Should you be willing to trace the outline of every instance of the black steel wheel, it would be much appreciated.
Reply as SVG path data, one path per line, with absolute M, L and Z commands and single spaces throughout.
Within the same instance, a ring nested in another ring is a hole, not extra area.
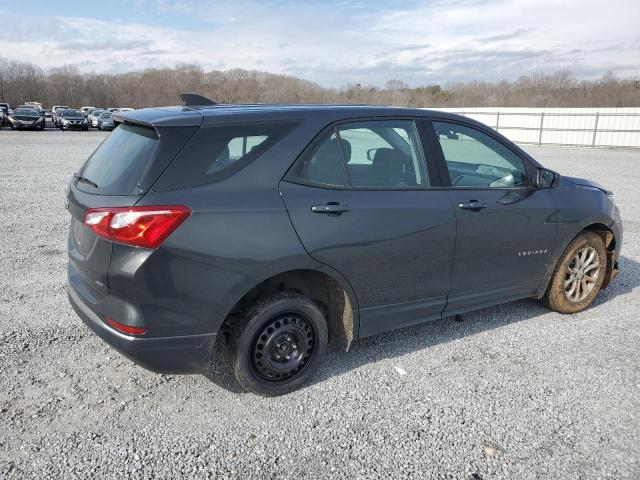
M 227 347 L 227 352 L 231 369 L 239 384 L 246 389 L 259 395 L 270 396 L 282 395 L 298 388 L 309 380 L 319 365 L 326 349 L 328 338 L 328 329 L 323 313 L 313 301 L 298 293 L 282 292 L 259 301 L 248 310 L 243 317 L 232 324 Z
M 251 350 L 252 366 L 258 376 L 266 381 L 282 381 L 295 375 L 304 369 L 314 352 L 316 337 L 312 324 L 308 321 L 299 312 L 289 312 L 271 319 L 265 325 L 255 336 Z

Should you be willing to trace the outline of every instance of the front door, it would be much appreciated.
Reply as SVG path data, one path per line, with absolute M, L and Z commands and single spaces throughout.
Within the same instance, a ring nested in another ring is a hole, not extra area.
M 449 183 L 449 194 L 454 207 L 457 220 L 456 246 L 451 276 L 451 289 L 445 314 L 453 314 L 470 309 L 534 295 L 547 272 L 552 261 L 556 230 L 554 219 L 556 208 L 548 189 L 537 189 L 532 182 L 533 170 L 528 161 L 493 136 L 467 125 L 434 121 L 430 127 L 432 136 L 440 148 L 440 165 L 445 183 Z
M 435 180 L 435 162 L 425 162 L 416 121 L 404 120 L 375 120 L 341 124 L 331 129 L 310 147 L 279 187 L 294 226 L 304 246 L 312 257 L 340 272 L 350 283 L 356 294 L 360 310 L 360 336 L 365 336 L 439 317 L 446 304 L 455 239 L 455 214 L 447 191 L 429 189 Z

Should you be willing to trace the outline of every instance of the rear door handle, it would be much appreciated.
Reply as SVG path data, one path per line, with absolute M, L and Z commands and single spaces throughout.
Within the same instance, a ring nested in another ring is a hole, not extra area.
M 462 202 L 458 204 L 458 208 L 476 211 L 478 211 L 487 207 L 487 204 L 478 202 L 477 200 L 473 200 L 466 202 Z
M 336 216 L 340 215 L 345 212 L 349 211 L 349 207 L 347 205 L 341 204 L 337 202 L 329 202 L 324 205 L 315 205 L 311 207 L 311 211 L 315 213 L 322 213 L 327 214 L 332 216 Z

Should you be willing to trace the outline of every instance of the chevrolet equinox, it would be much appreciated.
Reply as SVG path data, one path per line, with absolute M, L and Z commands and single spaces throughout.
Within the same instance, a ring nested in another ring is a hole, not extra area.
M 77 315 L 103 340 L 143 367 L 162 373 L 205 373 L 211 366 L 214 341 L 226 350 L 229 367 L 242 388 L 267 396 L 288 393 L 308 381 L 321 362 L 329 340 L 347 349 L 355 339 L 530 296 L 559 313 L 575 313 L 587 308 L 616 275 L 622 238 L 621 220 L 610 191 L 591 181 L 562 175 L 547 169 L 501 134 L 471 119 L 438 111 L 370 106 L 334 105 L 222 105 L 194 95 L 185 95 L 186 106 L 144 109 L 112 115 L 118 126 L 87 159 L 70 183 L 66 206 L 72 215 L 68 243 L 68 294 Z

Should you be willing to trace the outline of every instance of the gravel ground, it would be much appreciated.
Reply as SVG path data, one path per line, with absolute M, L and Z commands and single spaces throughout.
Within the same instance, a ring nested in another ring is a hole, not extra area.
M 598 180 L 615 191 L 626 228 L 620 275 L 587 312 L 562 317 L 527 299 L 470 313 L 460 323 L 449 319 L 360 341 L 349 353 L 331 350 L 314 384 L 286 397 L 267 399 L 239 392 L 222 372 L 214 376 L 160 376 L 141 369 L 112 350 L 86 329 L 69 307 L 65 290 L 67 214 L 62 205 L 67 180 L 105 135 L 97 132 L 0 132 L 0 292 L 0 478 L 360 478 L 551 479 L 640 478 L 640 321 L 640 209 L 634 207 L 640 181 L 640 151 L 527 148 L 546 165 L 559 171 Z

